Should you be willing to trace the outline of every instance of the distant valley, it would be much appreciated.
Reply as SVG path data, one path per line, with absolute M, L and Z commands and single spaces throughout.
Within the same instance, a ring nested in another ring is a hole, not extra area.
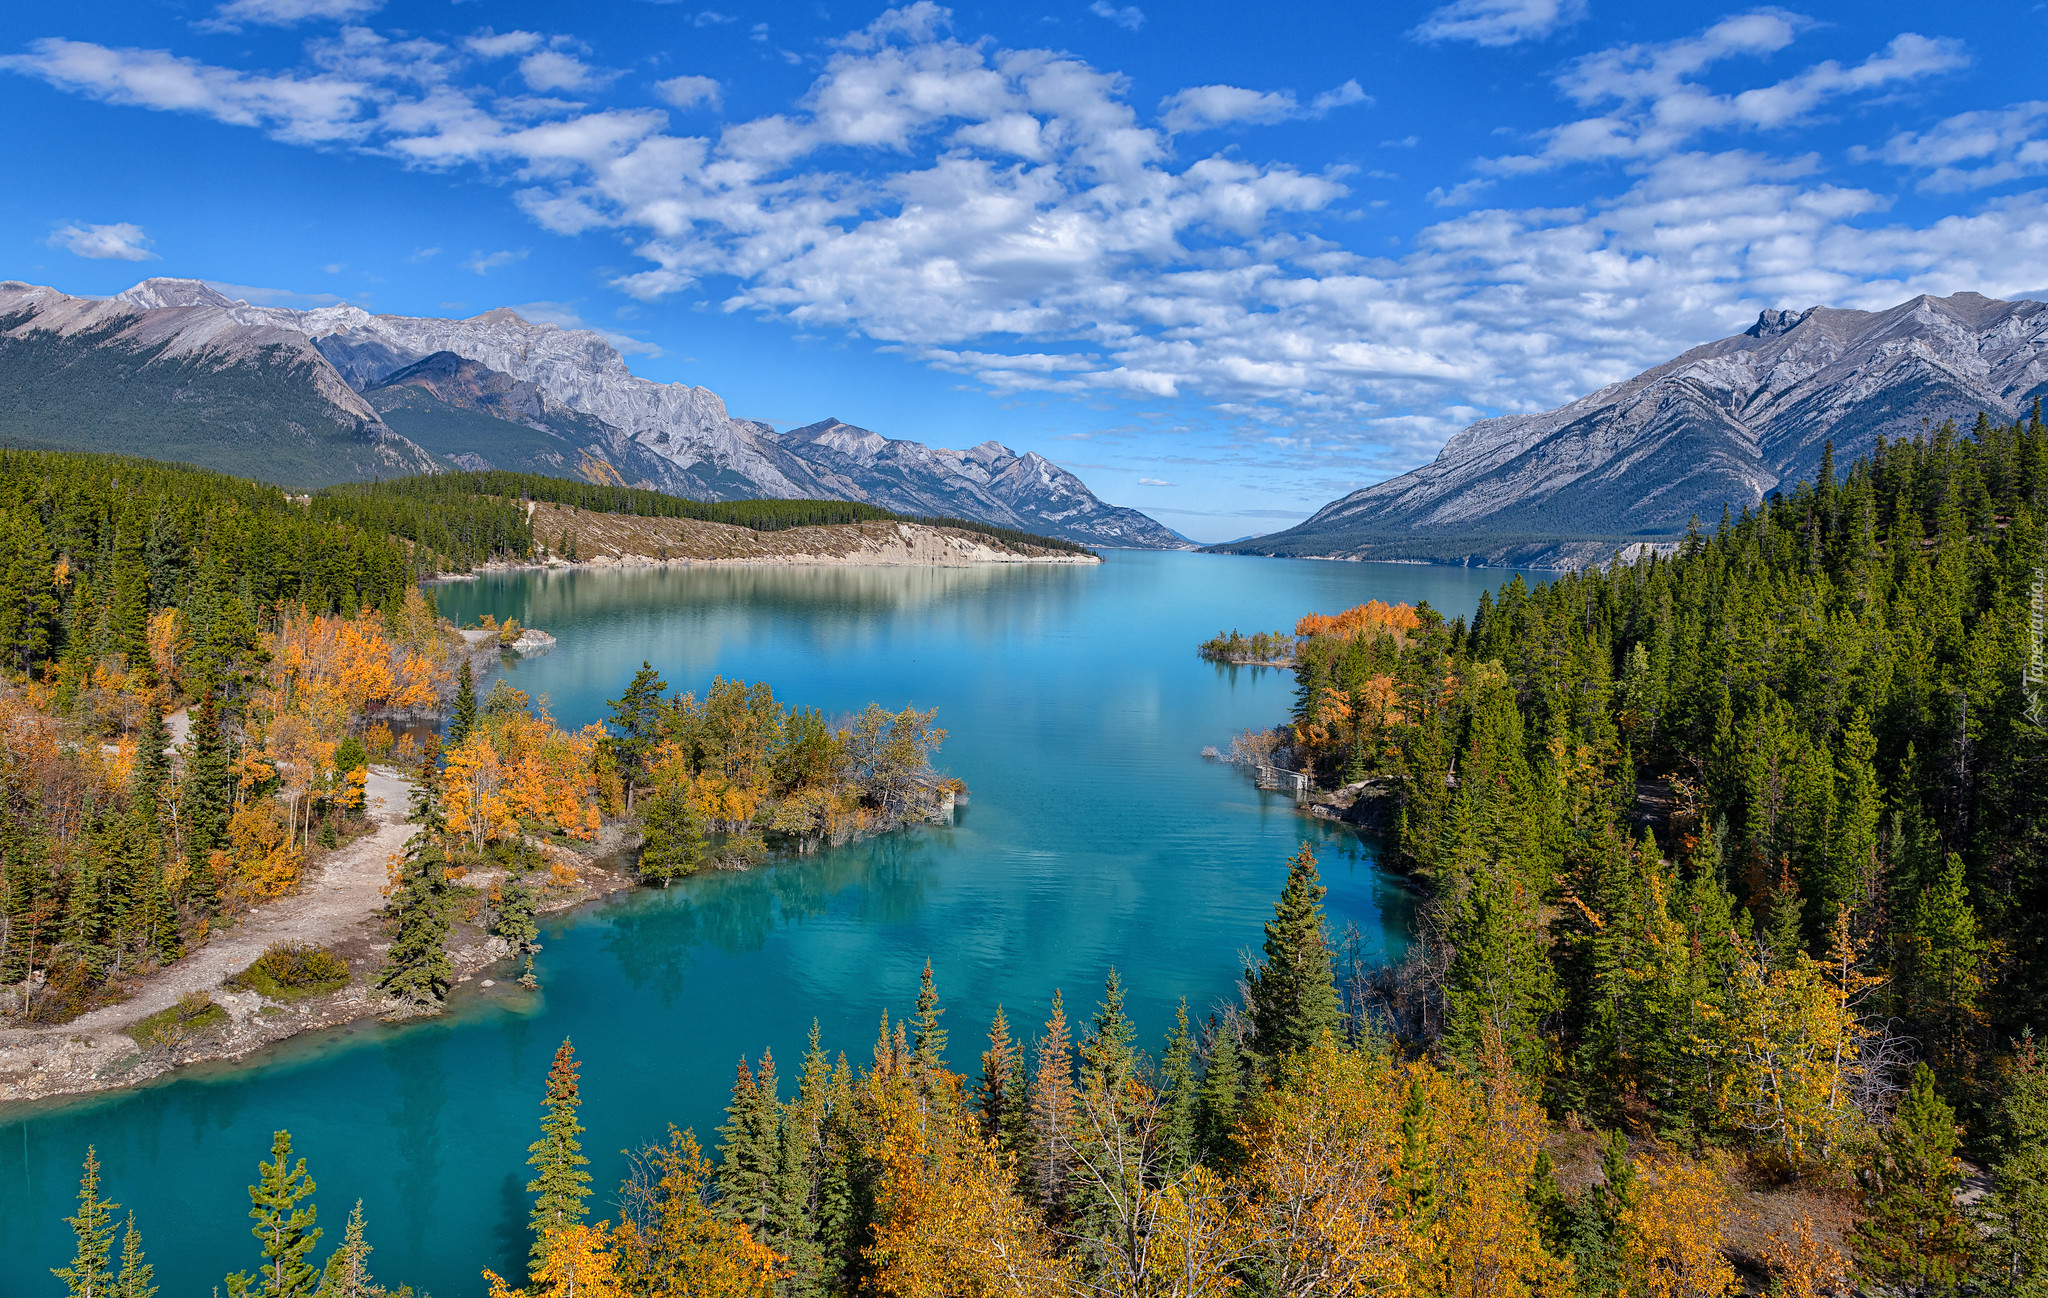
M 781 435 L 760 421 L 733 418 L 714 391 L 635 377 L 618 351 L 595 332 L 533 323 L 503 308 L 466 320 L 378 316 L 349 305 L 300 310 L 252 306 L 194 280 L 151 279 L 111 299 L 89 299 L 19 282 L 0 283 L 0 443 L 146 455 L 307 487 L 448 468 L 499 468 L 642 486 L 700 499 L 806 498 L 862 501 L 903 513 L 957 517 L 1104 546 L 1187 549 L 1188 541 L 1139 511 L 1105 504 L 1075 476 L 1033 452 L 1020 455 L 991 440 L 960 452 L 894 439 L 831 418 Z

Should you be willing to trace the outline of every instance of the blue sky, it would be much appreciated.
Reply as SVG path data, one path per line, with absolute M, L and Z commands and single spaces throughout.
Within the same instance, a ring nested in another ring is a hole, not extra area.
M 1451 432 L 1484 415 L 1549 407 L 1748 324 L 1761 307 L 1888 306 L 1919 292 L 2012 295 L 2048 289 L 2048 102 L 2031 97 L 2048 22 L 2043 4 L 1837 4 L 1789 8 L 1555 0 L 1285 4 L 736 5 L 416 0 L 141 1 L 7 7 L 0 35 L 0 275 L 104 295 L 155 273 L 206 278 L 276 305 L 349 301 L 386 313 L 463 316 L 501 305 L 614 334 L 639 374 L 712 387 L 736 413 L 787 427 L 829 417 L 945 446 L 996 438 L 1067 464 L 1100 493 L 1207 541 L 1277 529 L 1337 495 L 1428 461 Z

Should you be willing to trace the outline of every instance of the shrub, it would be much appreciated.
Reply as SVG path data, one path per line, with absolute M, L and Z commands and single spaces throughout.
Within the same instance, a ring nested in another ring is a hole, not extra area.
M 249 967 L 226 981 L 226 986 L 252 991 L 276 999 L 294 999 L 335 989 L 346 984 L 351 976 L 346 961 L 325 948 L 313 944 L 281 943 L 272 946 Z
M 228 1016 L 223 1008 L 214 1003 L 208 992 L 198 991 L 187 993 L 173 1006 L 148 1016 L 123 1030 L 143 1047 L 169 1049 L 173 1048 L 188 1036 L 226 1021 Z

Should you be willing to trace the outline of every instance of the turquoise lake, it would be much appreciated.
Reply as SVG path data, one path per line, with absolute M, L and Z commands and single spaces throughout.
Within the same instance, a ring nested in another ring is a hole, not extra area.
M 135 1213 L 165 1298 L 205 1295 L 226 1273 L 256 1264 L 245 1188 L 280 1127 L 307 1161 L 331 1244 L 353 1202 L 364 1201 L 376 1278 L 448 1298 L 483 1293 L 482 1266 L 508 1274 L 525 1256 L 527 1158 L 549 1057 L 566 1034 L 581 1057 L 594 1216 L 608 1216 L 625 1149 L 658 1140 L 671 1122 L 714 1144 L 738 1059 L 772 1047 L 788 1086 L 814 1017 L 828 1049 L 865 1061 L 882 1011 L 907 1012 L 927 957 L 936 969 L 955 1069 L 973 1070 L 995 1005 L 1033 1034 L 1060 987 L 1072 1021 L 1091 1015 L 1108 968 L 1120 970 L 1145 1043 L 1155 1051 L 1181 997 L 1199 1017 L 1229 994 L 1302 840 L 1318 844 L 1333 927 L 1353 922 L 1389 957 L 1402 951 L 1412 898 L 1351 832 L 1309 820 L 1199 751 L 1282 719 L 1291 699 L 1291 674 L 1204 664 L 1193 647 L 1220 629 L 1271 630 L 1378 597 L 1467 615 L 1507 571 L 1110 551 L 1104 566 L 935 569 L 741 568 L 514 574 L 438 588 L 441 611 L 463 621 L 486 611 L 555 633 L 559 647 L 505 672 L 570 727 L 600 718 L 644 657 L 676 688 L 701 691 L 714 675 L 771 682 L 779 699 L 843 715 L 866 705 L 937 707 L 948 737 L 938 763 L 972 790 L 957 820 L 761 868 L 612 898 L 546 924 L 537 994 L 462 985 L 444 1018 L 400 1028 L 373 1023 L 292 1040 L 241 1061 L 191 1070 L 136 1090 L 0 1110 L 0 1298 L 61 1292 L 47 1269 L 67 1263 L 78 1168 L 88 1143 L 98 1147 L 105 1194 Z

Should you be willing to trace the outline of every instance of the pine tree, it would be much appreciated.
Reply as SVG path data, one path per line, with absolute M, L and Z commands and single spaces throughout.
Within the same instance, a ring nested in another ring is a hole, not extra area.
M 1932 1070 L 1918 1063 L 1891 1127 L 1857 1176 L 1866 1218 L 1856 1226 L 1853 1243 L 1861 1275 L 1907 1298 L 1934 1298 L 1949 1291 L 1969 1261 L 1974 1234 L 1954 1200 L 1963 1173 L 1955 1152 L 1959 1140 L 1954 1111 L 1939 1095 Z
M 627 804 L 630 812 L 633 805 L 635 787 L 647 781 L 647 760 L 659 740 L 664 707 L 662 697 L 667 685 L 649 662 L 644 661 L 619 699 L 607 701 L 612 713 L 607 723 L 611 733 L 610 744 L 617 758 L 619 773 L 627 782 Z
M 637 867 L 642 879 L 666 885 L 674 879 L 694 873 L 702 864 L 705 850 L 705 818 L 680 781 L 664 780 L 657 784 L 641 811 L 643 842 Z
M 1005 1012 L 999 1003 L 988 1033 L 988 1049 L 981 1055 L 981 1073 L 974 1097 L 983 1136 L 1007 1152 L 1020 1152 L 1028 1111 L 1028 1101 L 1022 1075 L 1023 1066 L 1021 1045 L 1011 1037 Z
M 184 842 L 189 869 L 186 895 L 194 909 L 205 915 L 218 910 L 220 880 L 216 879 L 208 856 L 223 843 L 233 805 L 230 745 L 225 732 L 218 699 L 210 693 L 203 697 L 188 738 L 185 780 L 181 800 Z
M 1249 987 L 1250 1048 L 1270 1070 L 1286 1055 L 1314 1045 L 1325 1032 L 1337 1032 L 1341 1022 L 1332 973 L 1331 957 L 1323 926 L 1321 902 L 1326 891 L 1320 883 L 1313 851 L 1306 842 L 1290 861 L 1288 878 L 1272 920 L 1265 926 L 1264 963 L 1259 969 L 1245 971 Z
M 720 1127 L 719 1208 L 722 1215 L 745 1224 L 761 1237 L 771 1232 L 777 1221 L 779 1204 L 776 1184 L 781 1155 L 779 1084 L 771 1051 L 764 1051 L 758 1073 L 750 1069 L 745 1059 L 740 1060 L 725 1123 Z
M 419 1010 L 434 1009 L 443 1004 L 453 979 L 453 966 L 445 945 L 450 929 L 446 898 L 445 817 L 441 808 L 437 747 L 430 735 L 413 796 L 411 818 L 418 827 L 407 843 L 401 879 L 384 912 L 394 930 L 377 986 Z
M 523 958 L 522 982 L 531 987 L 536 985 L 533 975 L 533 954 L 538 950 L 537 901 L 531 875 L 537 863 L 533 858 L 533 848 L 522 842 L 515 849 L 514 857 L 498 890 L 498 901 L 491 932 L 510 944 L 514 958 Z
M 128 1217 L 124 1233 L 120 1269 L 111 1292 L 114 1298 L 153 1298 L 157 1291 L 154 1281 L 154 1267 L 145 1259 L 140 1232 L 136 1227 L 132 1211 Z
M 1191 1033 L 1186 1001 L 1183 997 L 1177 1007 L 1174 1027 L 1168 1034 L 1160 1065 L 1160 1119 L 1157 1131 L 1159 1172 L 1167 1178 L 1177 1177 L 1193 1165 L 1199 1155 L 1200 1087 L 1196 1069 L 1196 1046 Z
M 303 1158 L 291 1165 L 291 1138 L 286 1130 L 274 1134 L 271 1162 L 259 1164 L 259 1183 L 248 1188 L 252 1205 L 250 1216 L 256 1223 L 251 1232 L 262 1245 L 263 1262 L 254 1276 L 239 1272 L 224 1279 L 229 1298 L 311 1298 L 315 1291 L 318 1274 L 307 1258 L 323 1233 L 315 1224 L 317 1212 L 313 1205 L 300 1206 L 317 1188 L 307 1175 Z
M 476 726 L 478 709 L 472 667 L 466 658 L 459 669 L 457 691 L 453 706 L 446 744 L 451 748 L 458 746 L 468 738 Z
M 152 700 L 145 709 L 143 725 L 138 736 L 137 753 L 130 784 L 131 804 L 153 833 L 157 833 L 163 793 L 169 782 L 171 767 L 169 751 L 173 739 L 161 704 Z
M 536 1196 L 529 1220 L 534 1239 L 530 1251 L 530 1268 L 536 1279 L 549 1251 L 549 1234 L 585 1222 L 590 1176 L 583 1168 L 588 1164 L 578 1138 L 584 1131 L 576 1115 L 580 1104 L 577 1060 L 567 1037 L 555 1054 L 545 1088 L 541 1139 L 529 1146 L 529 1164 L 537 1171 L 525 1189 Z
M 1074 1092 L 1070 1041 L 1061 992 L 1055 988 L 1050 1013 L 1038 1045 L 1037 1064 L 1032 1086 L 1029 1137 L 1029 1163 L 1025 1173 L 1025 1188 L 1047 1212 L 1056 1212 L 1065 1203 L 1071 1156 L 1070 1150 Z
M 1587 1296 L 1628 1293 L 1623 1267 L 1621 1229 L 1623 1215 L 1634 1199 L 1636 1174 L 1628 1155 L 1626 1138 L 1619 1132 L 1609 1133 L 1602 1143 L 1602 1181 L 1586 1189 L 1571 1208 L 1566 1232 L 1579 1293 Z
M 1208 1055 L 1202 1081 L 1199 1108 L 1200 1145 L 1205 1161 L 1220 1164 L 1235 1162 L 1237 1147 L 1233 1138 L 1245 1082 L 1243 1058 L 1229 1024 L 1219 1023 L 1212 1017 L 1210 1022 Z
M 2031 1031 L 2017 1045 L 2014 1060 L 2006 1075 L 1998 1113 L 1998 1157 L 1993 1169 L 1993 1188 L 1975 1215 L 1982 1237 L 1978 1250 L 1976 1277 L 1987 1289 L 2016 1298 L 2048 1298 L 2048 1064 L 2044 1064 Z
M 935 1084 L 944 1069 L 947 1033 L 938 1023 L 944 1012 L 940 1007 L 931 963 L 928 958 L 922 970 L 915 1014 L 912 1021 L 912 1047 L 911 1062 L 913 1074 L 923 1086 L 929 1087 Z
M 1974 1077 L 1977 1039 L 1985 1017 L 1978 1006 L 1983 982 L 1981 969 L 1987 952 L 1968 893 L 1964 864 L 1959 855 L 1948 853 L 1943 871 L 1912 902 L 1903 977 L 1907 1015 L 1927 1046 L 1929 1063 L 1943 1076 L 1958 1079 Z
M 323 1271 L 316 1298 L 381 1298 L 382 1291 L 374 1282 L 368 1269 L 367 1258 L 372 1249 L 365 1240 L 362 1201 L 358 1200 L 352 1210 L 346 1224 L 343 1242 L 331 1256 Z
M 109 1266 L 116 1232 L 111 1215 L 120 1205 L 99 1199 L 100 1169 L 95 1148 L 89 1147 L 83 1166 L 79 1190 L 79 1207 L 76 1215 L 67 1219 L 77 1239 L 75 1256 L 69 1267 L 53 1269 L 52 1274 L 66 1283 L 68 1298 L 110 1298 L 114 1291 L 115 1275 Z

